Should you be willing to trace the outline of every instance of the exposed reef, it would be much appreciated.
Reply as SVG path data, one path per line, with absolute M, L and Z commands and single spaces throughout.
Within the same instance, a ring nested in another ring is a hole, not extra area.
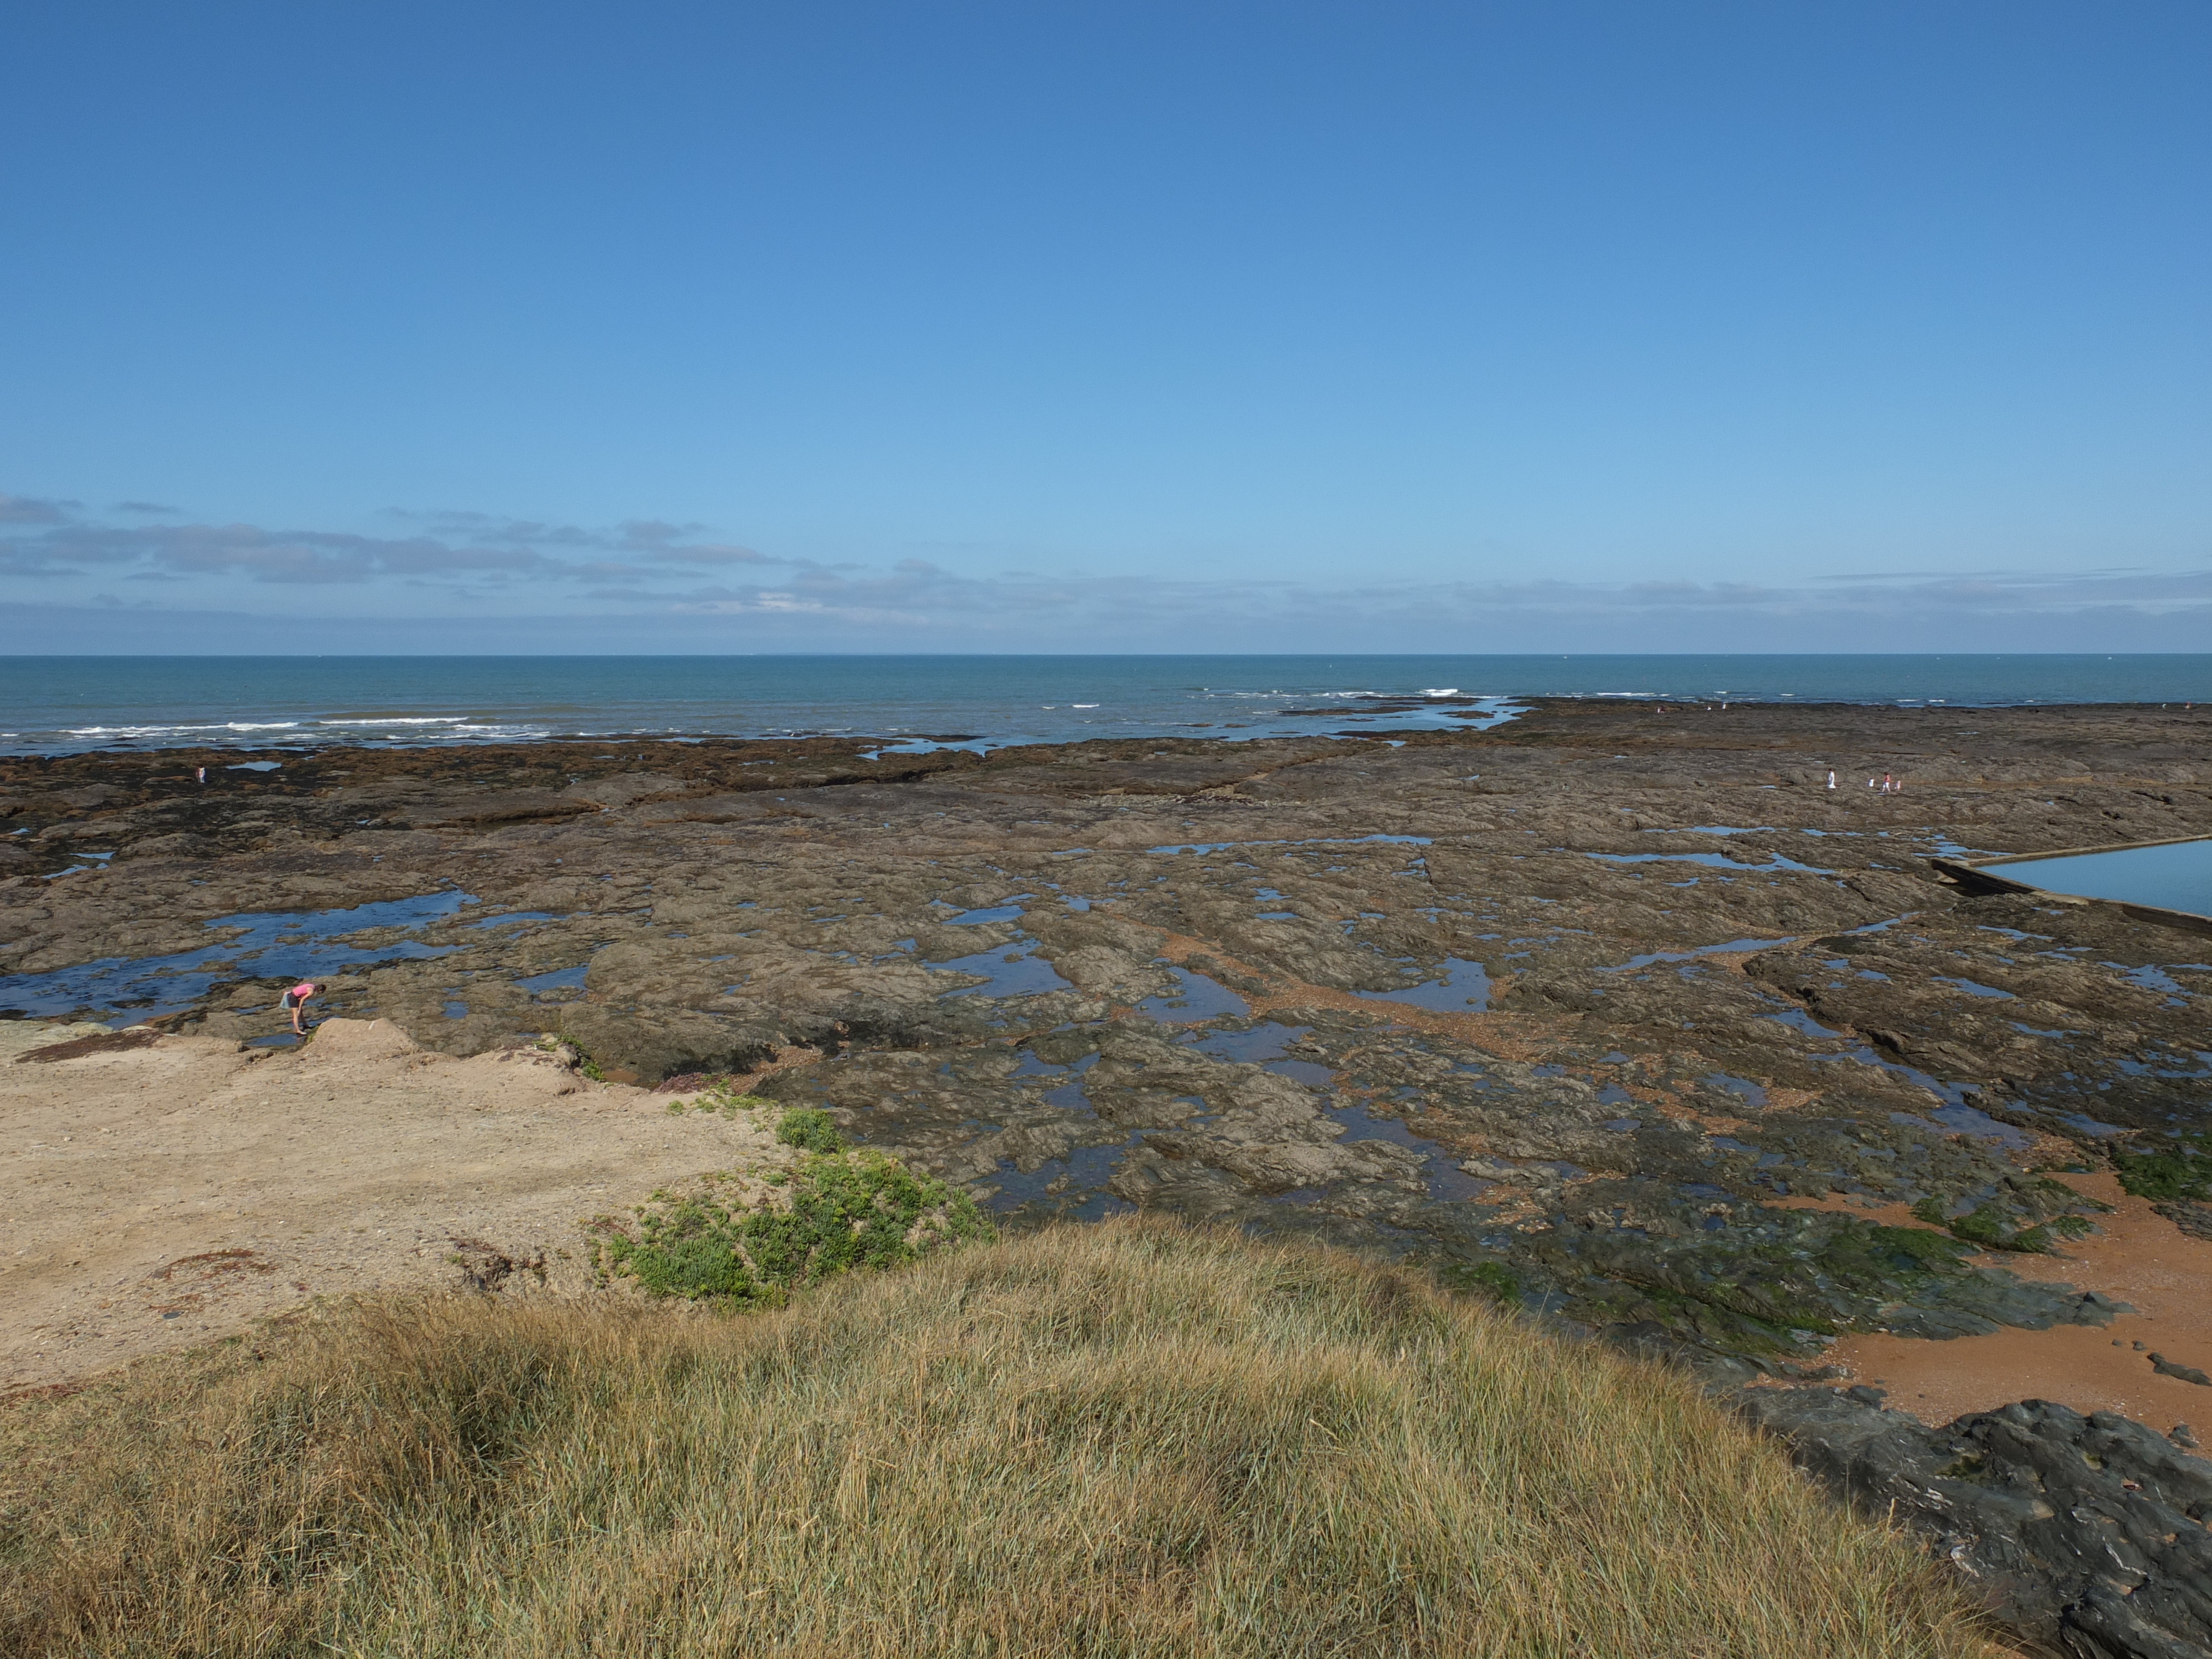
M 2117 1300 L 2003 1267 L 2094 1227 L 2100 1207 L 2066 1179 L 2212 1130 L 2203 938 L 2093 908 L 1963 890 L 1928 862 L 2212 831 L 2212 715 L 2175 708 L 1916 709 L 1559 702 L 1487 731 L 1255 741 L 1155 740 L 908 754 L 847 740 L 562 743 L 463 750 L 272 751 L 101 756 L 0 762 L 0 1006 L 282 1042 L 277 991 L 303 973 L 327 981 L 326 1012 L 392 1019 L 426 1046 L 460 1056 L 558 1030 L 618 1081 L 728 1072 L 759 1095 L 829 1109 L 844 1133 L 960 1182 L 1008 1222 L 1144 1208 L 1390 1252 L 1556 1316 L 1790 1379 L 1817 1378 L 1827 1342 L 1854 1331 L 1935 1337 L 2110 1322 Z

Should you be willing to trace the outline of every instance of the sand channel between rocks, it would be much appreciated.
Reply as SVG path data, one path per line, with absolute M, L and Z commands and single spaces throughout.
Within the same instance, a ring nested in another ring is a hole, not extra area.
M 2133 1306 L 2106 1328 L 2061 1324 L 2043 1332 L 2008 1328 L 1991 1334 L 1935 1341 L 1877 1333 L 1849 1336 L 1829 1356 L 1863 1380 L 1888 1389 L 1887 1404 L 1936 1425 L 2022 1399 L 2048 1400 L 2084 1413 L 2113 1411 L 2163 1429 L 2180 1420 L 2212 1435 L 2212 1389 L 2154 1370 L 2150 1356 L 2157 1352 L 2176 1365 L 2212 1373 L 2212 1242 L 2190 1237 L 2142 1199 L 2126 1195 L 2115 1176 L 2101 1174 L 2062 1176 L 2079 1191 L 2112 1206 L 2095 1236 L 2066 1243 L 2056 1255 L 1982 1257 L 2021 1276 L 2098 1291 Z

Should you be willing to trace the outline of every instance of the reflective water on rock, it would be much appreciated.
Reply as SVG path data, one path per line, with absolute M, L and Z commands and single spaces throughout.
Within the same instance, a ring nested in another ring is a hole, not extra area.
M 2045 859 L 2011 861 L 1988 866 L 1991 874 L 2055 892 L 2163 908 L 2212 917 L 2212 838 Z
M 523 977 L 514 981 L 516 984 L 534 995 L 541 996 L 564 990 L 580 990 L 586 982 L 589 964 L 582 963 L 573 967 Z
M 981 976 L 987 983 L 946 992 L 947 1000 L 972 996 L 1002 998 L 1029 996 L 1048 991 L 1073 989 L 1046 959 L 1036 955 L 1037 940 L 1024 938 L 1012 946 L 927 964 L 933 972 L 954 972 Z M 1008 919 L 994 915 L 993 921 Z
M 1632 957 L 1626 963 L 1599 969 L 1605 972 L 1621 973 L 1667 963 L 1680 963 L 1709 955 L 1753 951 L 1790 944 L 1793 940 L 1784 938 L 1739 939 L 1677 951 L 1660 951 Z
M 1447 957 L 1440 965 L 1446 970 L 1442 978 L 1397 989 L 1355 993 L 1364 1000 L 1401 1002 L 1442 1012 L 1486 1012 L 1491 996 L 1491 980 L 1481 962 Z
M 120 1024 L 191 1008 L 220 982 L 239 979 L 308 980 L 373 963 L 449 955 L 459 946 L 434 946 L 405 937 L 376 943 L 347 943 L 364 934 L 392 929 L 405 934 L 451 917 L 477 899 L 468 893 L 449 890 L 416 897 L 319 911 L 235 914 L 216 918 L 204 924 L 210 932 L 232 936 L 200 950 L 150 957 L 110 957 L 46 973 L 0 977 L 0 1008 L 41 1018 L 79 1012 Z
M 1249 1014 L 1249 1006 L 1240 996 L 1205 975 L 1170 965 L 1166 969 L 1176 980 L 1179 989 L 1170 994 L 1146 998 L 1139 1006 L 1139 1012 L 1148 1018 L 1166 1023 L 1197 1023 L 1223 1018 L 1243 1018 Z

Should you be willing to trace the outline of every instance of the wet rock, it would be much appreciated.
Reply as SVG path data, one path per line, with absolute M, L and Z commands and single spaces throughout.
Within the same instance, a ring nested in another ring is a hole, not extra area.
M 2212 1650 L 2212 1464 L 2186 1455 L 2175 1442 L 2111 1413 L 2083 1416 L 2051 1402 L 2027 1401 L 1931 1429 L 1850 1391 L 1747 1388 L 1732 1396 L 1736 1409 L 1750 1421 L 1787 1439 L 1796 1459 L 1869 1512 L 1891 1516 L 1922 1533 L 2002 1619 L 2026 1634 L 2087 1659 L 2193 1659 Z
M 2184 1232 L 2193 1237 L 2212 1241 L 2212 1205 L 2182 1199 L 2157 1204 L 2153 1206 L 2157 1212 L 2172 1221 Z
M 599 1066 L 611 1081 L 653 1084 L 684 1073 L 748 1073 L 785 1045 L 787 1034 L 762 1027 L 730 1024 L 678 1012 L 637 1014 L 589 1003 L 562 1007 L 555 1029 Z

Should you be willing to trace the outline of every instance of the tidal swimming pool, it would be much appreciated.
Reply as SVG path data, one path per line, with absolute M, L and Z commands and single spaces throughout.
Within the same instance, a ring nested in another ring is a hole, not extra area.
M 2212 838 L 1982 866 L 1991 874 L 2057 893 L 2155 907 L 2212 916 Z

